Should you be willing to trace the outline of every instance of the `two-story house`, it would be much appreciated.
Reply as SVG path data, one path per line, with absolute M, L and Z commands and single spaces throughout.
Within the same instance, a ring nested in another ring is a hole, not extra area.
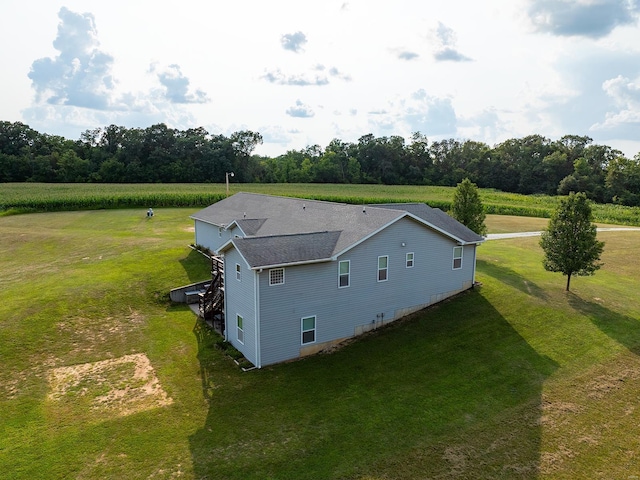
M 399 318 L 472 287 L 474 283 L 477 247 L 484 239 L 442 211 L 422 204 L 353 205 L 247 193 L 237 193 L 192 215 L 195 225 L 195 242 L 223 257 L 224 271 L 224 305 L 225 337 L 256 366 L 260 367 L 310 354 Z

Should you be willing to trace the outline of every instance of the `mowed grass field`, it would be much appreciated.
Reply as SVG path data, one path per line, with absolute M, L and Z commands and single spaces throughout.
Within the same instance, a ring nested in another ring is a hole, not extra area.
M 477 279 L 482 286 L 364 337 L 337 351 L 245 373 L 213 346 L 216 337 L 198 324 L 189 308 L 168 302 L 168 289 L 207 278 L 209 264 L 186 246 L 193 241 L 191 209 L 159 208 L 149 221 L 143 209 L 64 212 L 0 217 L 0 360 L 0 476 L 8 479 L 95 478 L 160 479 L 358 479 L 633 478 L 640 475 L 640 304 L 638 297 L 640 232 L 606 232 L 598 235 L 605 242 L 604 267 L 594 276 L 572 280 L 572 293 L 564 293 L 565 278 L 543 270 L 537 238 L 488 241 L 479 248 Z M 541 220 L 513 217 L 488 217 L 489 232 L 540 229 Z

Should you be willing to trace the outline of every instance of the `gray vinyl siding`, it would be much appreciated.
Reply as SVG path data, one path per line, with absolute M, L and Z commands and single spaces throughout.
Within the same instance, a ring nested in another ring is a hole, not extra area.
M 301 356 L 301 317 L 316 316 L 316 344 L 353 336 L 374 326 L 403 316 L 411 309 L 417 309 L 436 302 L 470 287 L 473 279 L 476 246 L 464 246 L 462 269 L 453 270 L 453 248 L 457 244 L 450 239 L 406 217 L 388 227 L 341 256 L 336 261 L 295 266 L 285 268 L 285 285 L 269 286 L 268 269 L 259 274 L 261 364 L 266 365 Z M 338 288 L 338 268 L 340 260 L 350 260 L 350 287 Z M 388 255 L 388 281 L 377 282 L 378 256 Z M 414 252 L 414 268 L 406 268 L 406 252 Z
M 262 366 L 300 356 L 301 342 L 301 321 L 303 317 L 316 316 L 316 343 L 333 340 L 337 334 L 344 337 L 353 335 L 346 324 L 340 329 L 340 322 L 328 329 L 326 319 L 332 317 L 337 320 L 339 315 L 331 306 L 331 297 L 337 290 L 337 262 L 322 263 L 285 267 L 285 283 L 280 285 L 269 285 L 269 277 L 268 268 L 259 274 L 260 306 L 261 358 Z
M 231 239 L 237 234 L 242 236 L 237 227 L 230 230 L 226 230 L 217 226 L 197 220 L 195 222 L 195 243 L 209 249 L 214 252 Z
M 247 265 L 235 249 L 229 249 L 225 256 L 225 278 L 226 330 L 227 340 L 249 360 L 255 365 L 257 363 L 256 346 L 255 283 L 256 272 L 249 269 Z M 237 339 L 237 315 L 243 316 L 244 344 L 239 343 Z M 236 280 L 236 263 L 241 266 L 241 281 Z

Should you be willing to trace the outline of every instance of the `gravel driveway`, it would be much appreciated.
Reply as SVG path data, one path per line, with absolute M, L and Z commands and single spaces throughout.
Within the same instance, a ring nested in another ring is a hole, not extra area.
M 511 233 L 489 234 L 485 237 L 487 241 L 488 240 L 496 240 L 510 238 L 529 237 L 536 236 L 540 236 L 542 232 L 540 231 L 533 231 L 531 232 L 519 232 Z M 640 228 L 632 227 L 605 227 L 603 228 L 597 228 L 597 232 L 618 231 L 640 231 Z

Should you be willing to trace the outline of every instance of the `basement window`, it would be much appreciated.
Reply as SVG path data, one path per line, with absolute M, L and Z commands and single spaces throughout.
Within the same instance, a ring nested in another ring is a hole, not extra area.
M 307 344 L 314 343 L 316 340 L 316 316 L 311 316 L 309 317 L 305 317 L 301 319 L 301 344 Z
M 243 317 L 239 315 L 237 315 L 237 340 L 242 344 L 244 344 L 244 338 L 243 321 Z

